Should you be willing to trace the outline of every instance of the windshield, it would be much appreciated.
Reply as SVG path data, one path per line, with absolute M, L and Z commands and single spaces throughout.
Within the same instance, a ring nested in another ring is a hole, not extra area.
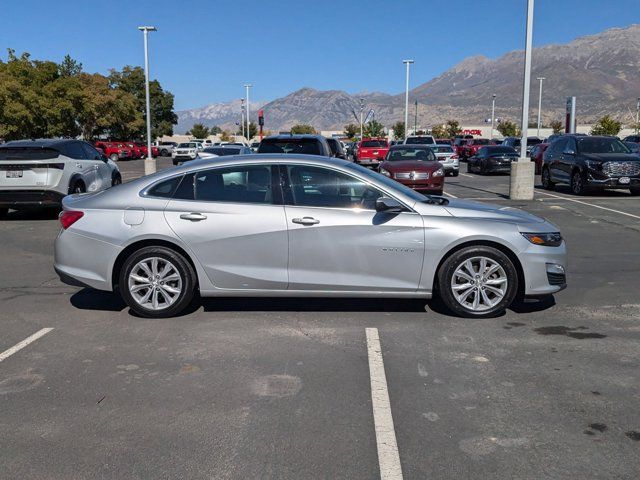
M 360 146 L 365 148 L 378 147 L 387 147 L 388 145 L 386 141 L 382 140 L 369 140 L 365 141 L 362 141 L 360 145 Z
M 394 147 L 389 152 L 386 159 L 388 161 L 405 161 L 409 160 L 420 161 L 435 161 L 436 159 L 432 149 L 428 147 Z
M 324 155 L 323 154 L 318 140 L 312 138 L 306 139 L 301 139 L 291 140 L 281 139 L 283 140 L 275 139 L 272 140 L 266 139 L 262 141 L 258 149 L 258 153 L 274 153 L 297 154 Z
M 628 147 L 622 143 L 619 139 L 615 138 L 591 137 L 584 137 L 580 138 L 576 138 L 578 149 L 580 153 L 631 153 Z
M 490 140 L 486 139 L 475 139 L 477 140 L 473 140 L 473 143 L 477 145 L 489 145 L 491 144 Z
M 196 148 L 196 144 L 194 143 L 180 143 L 178 146 L 178 148 Z
M 423 136 L 419 137 L 409 137 L 406 139 L 405 144 L 433 144 L 434 142 L 433 137 L 427 136 Z

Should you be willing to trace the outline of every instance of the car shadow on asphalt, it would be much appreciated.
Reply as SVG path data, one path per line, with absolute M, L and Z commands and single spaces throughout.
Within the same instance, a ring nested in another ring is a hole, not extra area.
M 119 312 L 126 308 L 126 304 L 119 295 L 115 293 L 96 290 L 89 288 L 83 288 L 83 289 L 72 295 L 70 299 L 71 304 L 76 308 L 82 310 L 93 310 Z
M 48 208 L 44 209 L 36 209 L 14 210 L 10 210 L 5 216 L 0 219 L 0 221 L 36 221 L 53 220 L 57 219 L 60 210 L 55 208 Z
M 474 191 L 479 192 L 490 194 L 502 198 L 508 199 L 509 195 L 501 193 L 491 190 L 465 185 L 459 181 L 457 182 L 446 182 L 445 187 L 447 183 L 451 185 L 455 185 L 456 187 L 463 188 Z M 464 198 L 461 199 L 464 200 Z

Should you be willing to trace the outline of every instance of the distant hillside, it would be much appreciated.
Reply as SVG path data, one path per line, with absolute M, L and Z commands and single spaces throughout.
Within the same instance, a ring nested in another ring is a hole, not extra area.
M 611 29 L 596 35 L 581 37 L 565 45 L 550 45 L 534 49 L 531 100 L 531 119 L 536 115 L 538 88 L 537 77 L 545 77 L 543 104 L 543 122 L 563 118 L 566 98 L 572 95 L 578 96 L 578 116 L 581 123 L 589 123 L 607 112 L 625 123 L 633 122 L 635 115 L 635 99 L 640 96 L 640 25 L 633 25 L 626 28 Z M 439 76 L 411 90 L 410 102 L 419 101 L 419 123 L 424 126 L 454 118 L 464 123 L 480 123 L 490 116 L 491 94 L 496 93 L 496 116 L 516 120 L 520 117 L 524 56 L 522 51 L 513 51 L 493 60 L 480 56 L 470 57 Z M 322 130 L 340 129 L 347 123 L 356 122 L 353 112 L 359 113 L 359 98 L 365 98 L 367 112 L 371 108 L 375 109 L 377 119 L 388 126 L 404 117 L 404 94 L 368 93 L 351 95 L 341 90 L 320 91 L 309 88 L 302 89 L 263 105 L 267 128 L 273 131 L 284 130 L 297 123 L 309 123 Z M 182 132 L 196 122 L 230 127 L 239 120 L 240 101 L 234 101 L 179 113 L 179 125 L 176 131 Z

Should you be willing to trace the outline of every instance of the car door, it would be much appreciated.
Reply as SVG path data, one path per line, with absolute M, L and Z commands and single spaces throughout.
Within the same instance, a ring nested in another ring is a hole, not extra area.
M 576 151 L 577 149 L 575 139 L 570 137 L 565 140 L 565 144 L 561 151 L 561 157 L 559 169 L 561 170 L 562 174 L 562 178 L 569 182 L 576 160 Z
M 72 141 L 64 146 L 64 153 L 75 162 L 72 170 L 74 174 L 72 177 L 72 184 L 75 180 L 73 177 L 80 177 L 85 186 L 87 192 L 89 192 L 97 190 L 96 180 L 97 176 L 97 170 L 93 162 L 89 160 L 86 152 L 83 147 L 83 143 L 79 141 Z
M 282 204 L 279 183 L 272 180 L 274 167 L 266 164 L 258 164 L 204 169 L 185 176 L 165 209 L 165 218 L 174 232 L 193 252 L 212 283 L 218 288 L 238 290 L 285 290 L 287 286 L 288 236 L 284 208 Z
M 567 179 L 562 167 L 563 157 L 563 152 L 567 142 L 567 138 L 560 138 L 551 144 L 549 148 L 550 152 L 548 156 L 548 163 L 551 179 L 555 181 L 566 181 Z
M 283 177 L 285 209 L 289 238 L 289 290 L 366 291 L 415 291 L 418 286 L 424 255 L 424 230 L 421 216 L 409 210 L 398 214 L 380 213 L 375 210 L 375 200 L 383 195 L 382 191 L 354 175 L 347 174 L 331 168 L 292 163 L 280 167 Z
M 96 149 L 87 143 L 82 143 L 87 159 L 87 161 L 94 167 L 96 176 L 95 175 L 96 190 L 100 190 L 108 188 L 112 185 L 112 173 L 111 169 L 107 163 Z

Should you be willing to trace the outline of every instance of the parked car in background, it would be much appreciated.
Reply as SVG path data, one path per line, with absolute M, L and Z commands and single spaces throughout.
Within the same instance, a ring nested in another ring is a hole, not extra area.
M 354 161 L 361 165 L 377 169 L 379 164 L 385 157 L 390 148 L 386 138 L 364 138 L 359 142 Z
M 134 159 L 138 159 L 143 158 L 142 150 L 136 142 L 132 142 L 128 141 L 127 142 L 123 142 L 126 147 L 131 151 L 132 157 Z
M 531 160 L 535 163 L 535 174 L 537 175 L 541 174 L 542 169 L 543 157 L 544 153 L 548 147 L 550 143 L 539 143 L 541 144 L 534 145 L 530 152 L 530 156 Z
M 521 145 L 521 138 L 515 137 L 508 137 L 503 140 L 502 145 L 511 147 L 515 149 L 515 150 L 519 152 Z M 533 146 L 538 144 L 543 143 L 542 140 L 537 137 L 527 137 L 527 144 L 526 153 L 528 157 Z
M 436 156 L 431 147 L 427 145 L 397 145 L 390 148 L 384 160 L 379 167 L 380 173 L 418 191 L 442 195 L 444 184 L 445 171 L 441 163 L 437 161 Z
M 347 156 L 347 160 L 348 159 L 353 161 L 356 155 L 356 153 L 358 146 L 358 142 L 348 142 L 346 146 L 346 148 L 345 152 Z
M 459 174 L 459 158 L 451 144 L 446 145 L 438 144 L 434 146 L 430 146 L 436 157 L 437 161 L 441 163 L 447 175 L 458 176 Z
M 452 146 L 453 142 L 451 139 L 447 139 L 445 138 L 443 139 L 435 139 L 435 143 L 438 145 L 447 145 Z
M 220 156 L 243 155 L 252 154 L 253 152 L 250 147 L 233 145 L 222 145 L 218 146 L 212 147 L 207 147 L 197 154 L 201 158 L 206 158 Z
M 559 183 L 569 184 L 572 192 L 576 195 L 583 195 L 592 190 L 609 188 L 624 189 L 628 188 L 633 195 L 640 195 L 640 156 L 633 154 L 625 144 L 617 138 L 606 136 L 587 136 L 565 135 L 548 146 L 544 155 L 542 170 L 542 183 L 545 188 L 551 190 Z
M 435 145 L 436 143 L 434 137 L 430 135 L 420 135 L 418 136 L 409 136 L 404 140 L 403 144 L 410 145 L 410 144 L 419 145 L 430 145 L 428 144 Z
M 62 198 L 68 194 L 99 191 L 121 183 L 122 178 L 116 163 L 106 157 L 90 144 L 86 142 L 75 140 L 44 139 L 12 141 L 0 145 L 0 216 L 6 215 L 8 209 L 18 209 L 40 207 L 60 207 Z
M 140 158 L 147 158 L 148 156 L 147 151 L 148 153 L 148 148 L 146 143 L 138 142 L 134 143 L 138 148 L 140 150 L 141 156 Z M 151 148 L 152 157 L 154 158 L 159 156 L 159 150 L 156 146 L 152 145 Z
M 511 169 L 511 163 L 518 160 L 519 156 L 518 152 L 514 148 L 507 146 L 489 146 L 481 147 L 476 154 L 468 159 L 467 168 L 467 172 L 472 173 L 486 174 L 491 173 L 510 173 Z
M 183 142 L 178 145 L 172 154 L 172 160 L 174 165 L 177 165 L 183 162 L 188 161 L 195 160 L 197 157 L 199 152 L 202 150 L 197 142 Z
M 566 288 L 566 246 L 557 227 L 541 218 L 513 208 L 422 195 L 393 180 L 345 160 L 279 154 L 198 161 L 140 178 L 97 196 L 71 196 L 63 199 L 62 229 L 56 239 L 54 268 L 63 283 L 118 293 L 134 313 L 146 317 L 170 317 L 180 314 L 198 293 L 202 297 L 237 295 L 246 296 L 373 297 L 430 298 L 436 294 L 456 315 L 476 318 L 499 315 L 520 295 L 549 295 Z M 145 211 L 135 228 L 126 223 L 128 211 Z
M 640 153 L 640 143 L 629 141 L 624 141 L 625 145 L 629 148 L 631 152 L 636 154 Z
M 460 151 L 461 151 L 460 160 L 466 161 L 470 157 L 475 155 L 478 151 L 481 148 L 488 145 L 491 145 L 491 140 L 484 138 L 476 138 L 470 139 L 463 145 L 462 144 Z
M 331 152 L 331 156 L 336 158 L 345 159 L 347 158 L 342 145 L 342 142 L 334 138 L 326 138 L 327 142 L 329 145 Z
M 633 134 L 635 135 L 630 135 L 626 137 L 621 141 L 625 142 L 630 142 L 638 144 L 640 144 L 640 134 Z
M 172 153 L 175 148 L 178 144 L 177 142 L 167 141 L 163 141 L 159 142 L 156 142 L 155 145 L 158 149 L 158 152 L 160 156 L 171 156 Z
M 301 154 L 314 155 L 331 157 L 331 150 L 325 137 L 320 135 L 302 134 L 299 135 L 287 134 L 276 135 L 265 137 L 261 142 L 257 153 L 268 153 Z
M 259 147 L 260 143 L 261 142 L 252 142 L 250 146 L 250 148 L 252 151 L 252 152 L 256 153 Z
M 462 158 L 462 151 L 467 142 L 473 139 L 473 137 L 469 138 L 460 137 L 456 137 L 453 142 L 453 146 L 456 153 L 459 157 L 460 158 Z
M 131 159 L 135 158 L 132 152 L 125 144 L 120 142 L 104 141 L 94 141 L 94 147 L 101 148 L 107 157 L 114 162 L 121 160 Z

